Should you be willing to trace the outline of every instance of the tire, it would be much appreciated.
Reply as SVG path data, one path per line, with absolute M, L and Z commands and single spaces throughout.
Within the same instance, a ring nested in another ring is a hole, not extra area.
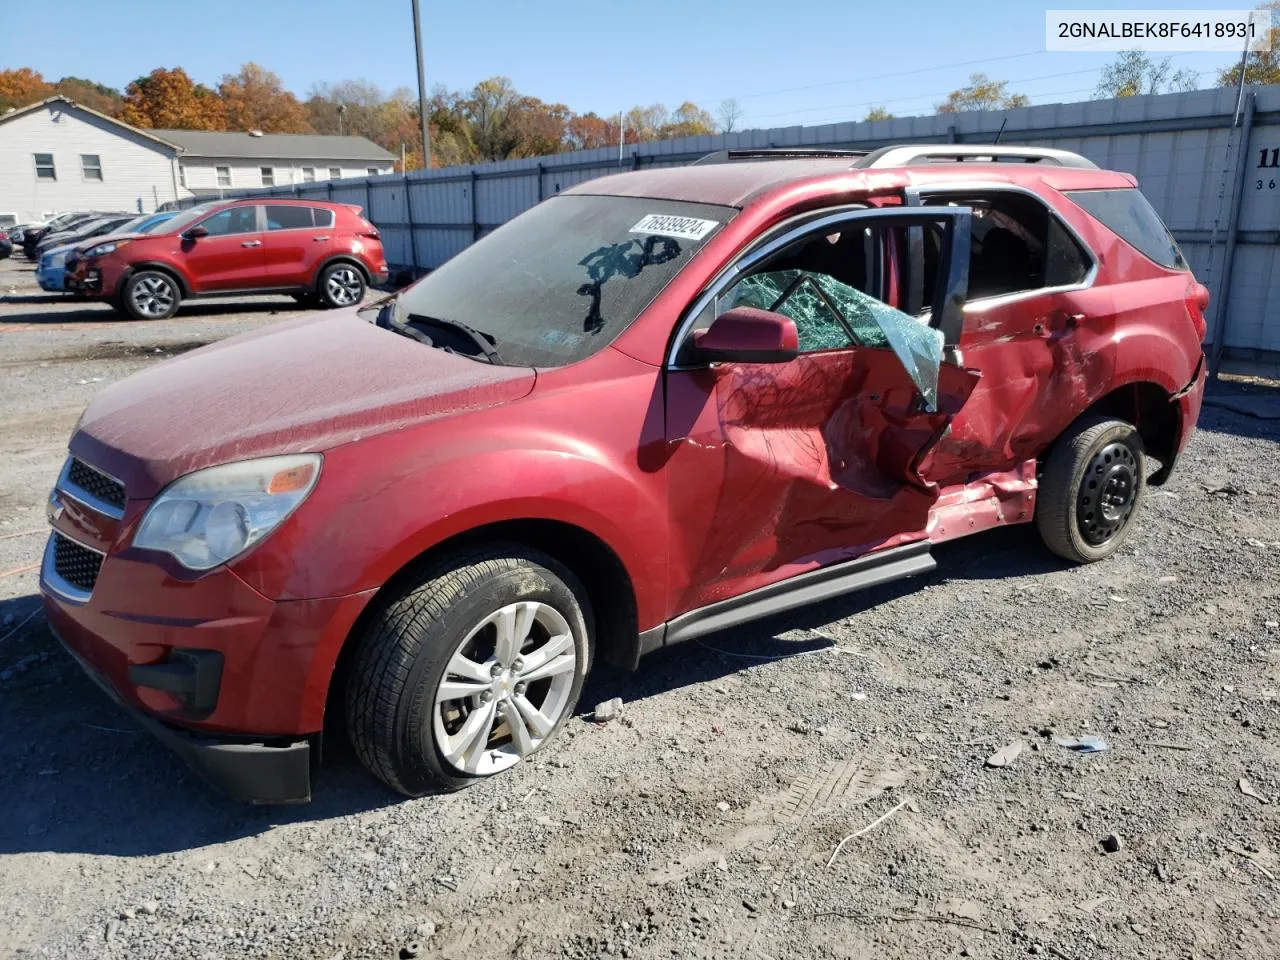
M 498 544 L 449 555 L 423 571 L 416 584 L 377 607 L 356 641 L 345 696 L 346 727 L 355 752 L 366 768 L 396 792 L 412 797 L 438 790 L 456 790 L 505 770 L 552 740 L 573 713 L 589 666 L 591 608 L 580 582 L 568 569 L 540 552 L 514 544 Z M 499 644 L 504 623 L 509 637 L 524 637 L 521 644 Z M 517 730 L 507 717 L 523 718 Z M 549 663 L 561 669 L 544 673 Z
M 1111 556 L 1130 534 L 1145 497 L 1146 463 L 1142 438 L 1132 423 L 1100 416 L 1080 418 L 1061 436 L 1045 463 L 1039 489 L 1035 518 L 1041 536 L 1048 549 L 1074 563 L 1091 563 Z
M 181 301 L 181 291 L 175 279 L 167 273 L 153 270 L 142 270 L 130 276 L 121 292 L 121 306 L 132 319 L 148 321 L 166 319 L 174 315 Z
M 363 300 L 367 285 L 362 270 L 351 263 L 339 262 L 326 267 L 320 276 L 317 286 L 317 296 L 321 305 L 328 308 L 338 308 L 355 306 Z

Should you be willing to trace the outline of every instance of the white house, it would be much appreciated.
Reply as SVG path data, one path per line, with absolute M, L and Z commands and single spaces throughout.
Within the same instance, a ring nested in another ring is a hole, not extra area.
M 222 191 L 306 183 L 391 173 L 394 169 L 394 156 L 364 137 L 297 134 L 265 134 L 258 132 L 221 132 L 174 130 L 155 130 L 153 134 L 180 146 L 179 167 L 180 185 L 190 195 L 201 197 L 218 197 Z
M 46 219 L 59 212 L 82 210 L 149 212 L 164 204 L 191 197 L 218 197 L 222 191 L 384 174 L 394 171 L 394 156 L 364 137 L 139 129 L 82 106 L 63 96 L 55 97 L 0 115 L 0 225 Z
M 185 195 L 179 184 L 178 146 L 153 132 L 140 130 L 74 103 L 65 97 L 55 97 L 0 115 L 0 224 L 41 220 L 60 212 L 79 210 L 150 212 L 161 204 Z

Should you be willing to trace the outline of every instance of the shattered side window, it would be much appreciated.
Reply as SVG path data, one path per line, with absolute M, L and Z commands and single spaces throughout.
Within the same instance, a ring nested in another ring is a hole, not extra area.
M 729 290 L 720 302 L 719 313 L 736 306 L 753 307 L 782 314 L 795 321 L 801 353 L 856 347 L 892 349 L 931 408 L 935 406 L 943 333 L 865 293 L 826 274 L 798 269 L 786 269 L 752 274 Z

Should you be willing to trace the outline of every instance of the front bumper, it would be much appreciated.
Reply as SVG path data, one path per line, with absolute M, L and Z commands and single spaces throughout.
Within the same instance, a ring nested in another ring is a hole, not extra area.
M 132 715 L 135 721 L 175 753 L 207 781 L 236 800 L 257 804 L 298 804 L 310 801 L 313 759 L 318 761 L 320 734 L 298 739 L 206 736 L 165 724 L 133 707 L 82 657 L 64 639 L 54 626 L 53 633 L 92 680 Z
M 66 288 L 66 273 L 64 268 L 58 267 L 51 267 L 36 270 L 36 278 L 40 287 L 47 292 L 64 292 Z

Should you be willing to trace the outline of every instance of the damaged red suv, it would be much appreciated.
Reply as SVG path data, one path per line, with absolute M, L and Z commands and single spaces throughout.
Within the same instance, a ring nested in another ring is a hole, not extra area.
M 573 712 L 587 671 L 598 657 L 634 667 L 647 652 L 722 628 L 933 568 L 932 544 L 1013 523 L 1035 523 L 1049 549 L 1081 564 L 1108 557 L 1132 530 L 1147 484 L 1163 483 L 1192 433 L 1201 405 L 1206 294 L 1131 176 L 1101 170 L 1075 154 L 1021 147 L 903 146 L 862 154 L 775 152 L 715 155 L 689 167 L 625 173 L 584 183 L 527 211 L 382 305 L 280 322 L 173 359 L 101 391 L 81 417 L 48 507 L 53 527 L 40 578 L 50 625 L 93 677 L 196 768 L 235 796 L 260 803 L 308 800 L 327 715 L 341 712 L 359 758 L 388 786 L 407 795 L 468 784 L 511 767 L 549 742 Z

